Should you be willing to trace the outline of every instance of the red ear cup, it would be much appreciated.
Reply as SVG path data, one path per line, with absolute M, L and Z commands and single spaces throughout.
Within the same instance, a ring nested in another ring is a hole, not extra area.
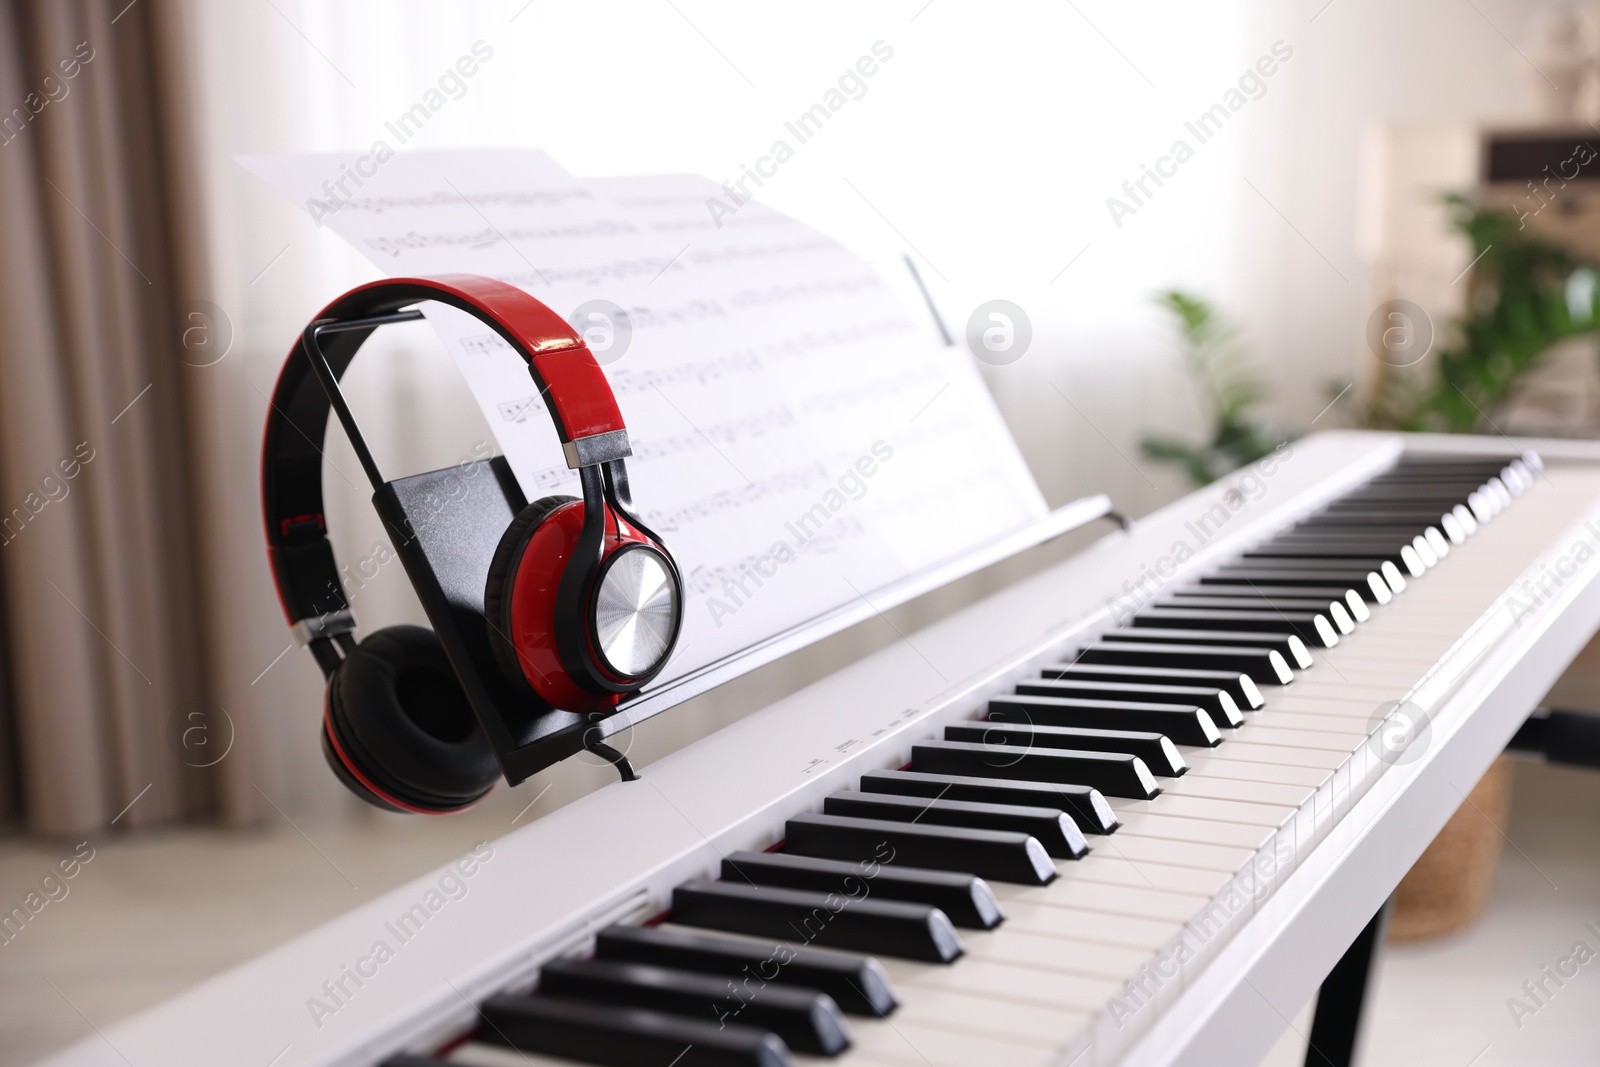
M 337 666 L 327 685 L 322 743 L 325 758 L 340 780 L 363 800 L 385 810 L 440 814 L 458 811 L 477 803 L 492 787 L 501 771 L 434 632 L 418 626 L 394 626 L 368 636 Z
M 503 670 L 514 682 L 520 680 L 552 706 L 583 713 L 610 711 L 620 699 L 620 695 L 595 693 L 578 684 L 562 662 L 555 643 L 555 602 L 560 580 L 581 532 L 585 505 L 571 496 L 550 496 L 531 502 L 516 516 L 503 535 L 491 563 L 485 591 L 485 615 L 490 643 Z M 541 606 L 536 610 L 516 610 L 519 583 L 526 599 L 530 591 Z
M 534 681 L 542 674 L 553 681 L 547 683 L 555 691 L 554 675 L 564 675 L 557 657 L 519 656 L 510 616 L 512 576 L 537 530 L 552 513 L 566 505 L 575 504 L 581 517 L 582 505 L 578 498 L 568 495 L 552 495 L 531 502 L 518 513 L 503 534 L 492 559 L 485 586 L 484 611 L 490 646 L 502 671 L 513 683 L 529 687 L 555 704 Z M 583 699 L 576 694 L 567 693 L 569 699 Z
M 657 673 L 676 637 L 680 611 L 676 572 L 663 548 L 607 507 L 601 558 L 578 615 L 568 620 L 557 608 L 558 595 L 581 534 L 585 517 L 585 504 L 570 497 L 547 497 L 528 505 L 505 531 L 492 562 L 485 592 L 485 613 L 489 639 L 507 676 L 524 683 L 553 707 L 585 713 L 607 711 Z M 630 591 L 637 593 L 641 574 L 646 584 L 668 577 L 673 585 L 648 621 L 653 637 L 642 642 L 628 640 L 627 627 L 639 628 Z M 587 662 L 573 663 L 563 657 L 560 638 L 574 637 Z M 630 652 L 614 661 L 606 653 L 625 644 Z M 557 627 L 572 628 L 558 636 Z

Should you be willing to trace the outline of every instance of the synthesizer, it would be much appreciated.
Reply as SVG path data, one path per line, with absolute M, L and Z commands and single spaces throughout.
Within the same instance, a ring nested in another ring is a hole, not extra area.
M 689 746 L 300 937 L 51 1057 L 50 1067 L 209 1067 L 220 1062 L 280 1067 L 607 1064 L 837 1064 L 841 1067 L 1258 1063 L 1600 622 L 1600 447 L 1574 442 L 1335 432 L 1308 437 Z

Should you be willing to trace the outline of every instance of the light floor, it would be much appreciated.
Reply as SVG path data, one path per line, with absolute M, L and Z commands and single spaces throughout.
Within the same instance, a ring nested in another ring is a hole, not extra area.
M 391 822 L 378 825 L 282 827 L 258 834 L 189 831 L 100 844 L 93 859 L 14 941 L 0 947 L 0 1067 L 26 1063 L 174 993 L 459 854 L 478 838 L 498 836 L 510 829 L 499 812 L 456 820 Z M 1586 966 L 1518 1029 L 1505 1006 L 1524 980 L 1569 954 L 1580 939 L 1599 952 L 1600 942 L 1583 928 L 1588 920 L 1600 925 L 1600 774 L 1519 764 L 1510 824 L 1492 908 L 1484 920 L 1459 936 L 1426 946 L 1390 947 L 1383 957 L 1365 1062 L 1371 1067 L 1499 1067 L 1512 1064 L 1591 1064 L 1600 1058 L 1600 958 Z M 11 841 L 0 843 L 0 902 L 10 908 L 71 848 Z M 1304 1042 L 1291 1028 L 1264 1063 L 1277 1067 L 1303 1062 Z M 1304 1011 L 1292 1023 L 1303 1035 L 1310 1026 Z

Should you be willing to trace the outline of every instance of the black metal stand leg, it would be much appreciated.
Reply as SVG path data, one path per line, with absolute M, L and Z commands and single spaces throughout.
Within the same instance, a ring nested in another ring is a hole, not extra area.
M 1375 969 L 1375 958 L 1385 930 L 1390 904 L 1385 902 L 1322 983 L 1317 999 L 1305 1062 L 1306 1067 L 1351 1067 L 1355 1064 L 1365 1001 Z

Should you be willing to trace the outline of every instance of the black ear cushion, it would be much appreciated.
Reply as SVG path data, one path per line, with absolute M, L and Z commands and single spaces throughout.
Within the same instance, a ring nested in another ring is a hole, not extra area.
M 433 811 L 453 811 L 472 804 L 486 794 L 500 775 L 497 762 L 434 632 L 422 627 L 406 625 L 382 629 L 364 639 L 336 669 L 328 684 L 327 725 L 353 766 L 377 788 L 409 805 Z M 373 803 L 371 791 L 357 788 L 357 794 Z M 339 775 L 349 786 L 354 775 Z
M 553 495 L 533 501 L 523 508 L 506 529 L 492 559 L 486 582 L 484 608 L 489 643 L 498 663 L 510 682 L 524 692 L 530 690 L 511 636 L 510 608 L 512 583 L 519 563 L 529 541 L 540 524 L 560 507 L 579 499 L 569 495 Z

